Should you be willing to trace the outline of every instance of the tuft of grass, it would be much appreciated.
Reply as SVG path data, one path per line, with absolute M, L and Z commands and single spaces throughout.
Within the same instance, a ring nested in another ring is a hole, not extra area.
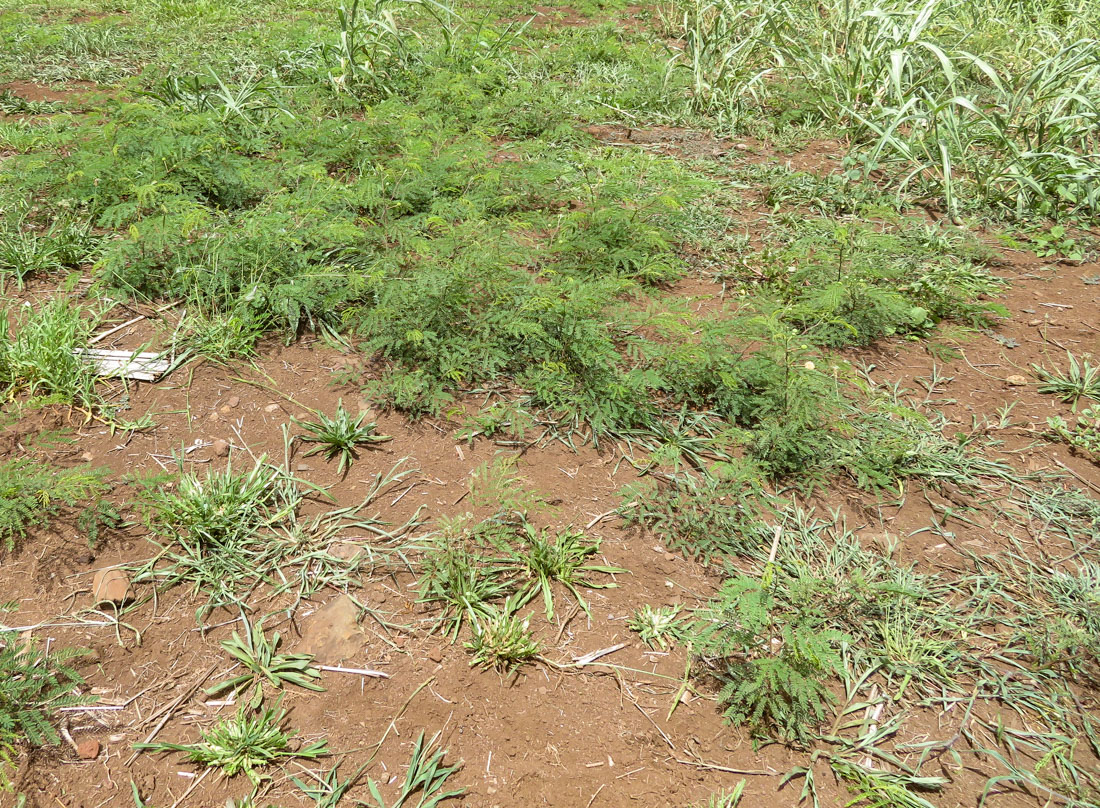
M 91 410 L 101 401 L 95 391 L 96 379 L 92 365 L 81 361 L 74 353 L 75 349 L 84 348 L 94 325 L 94 320 L 86 318 L 80 308 L 63 298 L 58 297 L 35 310 L 26 307 L 14 315 L 7 307 L 0 307 L 0 391 L 8 397 L 20 392 L 78 406 Z
M 529 617 L 522 619 L 517 615 L 514 600 L 510 598 L 503 606 L 472 625 L 472 638 L 465 645 L 472 655 L 471 666 L 481 666 L 507 673 L 536 658 L 541 650 L 540 642 L 531 634 Z
M 588 559 L 599 552 L 600 543 L 598 539 L 589 540 L 584 533 L 570 529 L 559 531 L 539 530 L 527 523 L 516 543 L 509 546 L 508 551 L 527 582 L 521 589 L 518 605 L 522 606 L 541 593 L 547 620 L 554 620 L 553 586 L 556 582 L 569 590 L 585 613 L 589 613 L 588 605 L 580 594 L 579 588 L 611 588 L 618 585 L 613 582 L 596 582 L 587 577 L 591 573 L 610 575 L 628 572 L 622 568 L 588 563 Z
M 627 627 L 638 634 L 640 639 L 652 648 L 658 647 L 665 649 L 681 640 L 685 633 L 686 621 L 680 617 L 683 608 L 679 605 L 656 607 L 649 604 L 645 604 L 636 610 L 627 622 Z
M 436 623 L 454 641 L 466 621 L 476 625 L 496 615 L 492 600 L 509 595 L 513 588 L 511 571 L 504 564 L 485 555 L 477 546 L 483 538 L 484 525 L 471 530 L 466 524 L 466 518 L 444 524 L 441 530 L 424 540 L 424 552 L 418 584 L 420 602 L 441 604 L 443 610 Z M 487 526 L 492 531 L 497 526 Z
M 275 632 L 269 639 L 264 632 L 261 620 L 252 625 L 243 617 L 244 637 L 234 631 L 230 639 L 222 641 L 221 645 L 246 671 L 206 690 L 211 696 L 228 691 L 236 695 L 252 690 L 249 706 L 253 709 L 258 709 L 263 699 L 265 685 L 274 688 L 284 688 L 289 685 L 295 685 L 310 690 L 320 692 L 325 689 L 316 681 L 320 678 L 320 671 L 312 666 L 313 656 L 309 654 L 287 654 L 278 652 L 282 634 Z
M 425 741 L 425 734 L 421 732 L 414 744 L 405 778 L 400 791 L 393 802 L 388 803 L 383 799 L 378 784 L 372 779 L 367 781 L 372 803 L 362 803 L 376 808 L 434 808 L 446 800 L 461 797 L 465 789 L 447 789 L 447 780 L 460 768 L 461 763 L 451 766 L 443 765 L 448 750 L 439 750 L 439 733 Z
M 223 719 L 201 733 L 198 741 L 189 744 L 163 743 L 135 744 L 134 749 L 161 752 L 173 751 L 185 753 L 189 761 L 205 766 L 221 769 L 229 778 L 243 773 L 253 784 L 259 785 L 264 777 L 260 770 L 288 759 L 315 760 L 328 754 L 327 742 L 323 740 L 293 749 L 290 742 L 295 733 L 284 730 L 287 713 L 276 706 L 257 712 L 242 706 L 235 716 Z
M 1088 355 L 1080 359 L 1067 350 L 1067 366 L 1065 370 L 1050 370 L 1033 364 L 1032 368 L 1040 382 L 1038 389 L 1041 393 L 1053 394 L 1063 402 L 1069 403 L 1075 408 L 1081 397 L 1100 402 L 1100 367 L 1092 364 Z
M 391 440 L 390 436 L 381 435 L 376 432 L 377 426 L 376 422 L 364 423 L 365 413 L 354 416 L 343 407 L 342 400 L 338 404 L 335 415 L 331 417 L 320 412 L 316 421 L 294 421 L 307 432 L 297 438 L 304 442 L 321 444 L 306 453 L 305 457 L 322 451 L 327 460 L 338 458 L 337 473 L 343 474 L 357 456 L 356 447 L 364 445 L 372 445 Z
M 208 470 L 204 477 L 191 473 L 182 475 L 174 487 L 154 489 L 148 493 L 152 530 L 158 535 L 175 538 L 204 552 L 218 550 L 231 552 L 258 531 L 283 521 L 293 514 L 303 497 L 292 480 L 284 471 L 260 458 L 249 471 L 237 473 L 229 462 L 222 470 Z

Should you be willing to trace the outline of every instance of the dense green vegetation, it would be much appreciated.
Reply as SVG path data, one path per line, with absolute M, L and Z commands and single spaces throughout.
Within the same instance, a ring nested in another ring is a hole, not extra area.
M 128 0 L 94 3 L 0 3 L 0 169 L 0 398 L 32 406 L 66 405 L 112 426 L 141 427 L 76 355 L 102 314 L 101 299 L 183 303 L 187 313 L 170 339 L 180 354 L 225 362 L 257 356 L 261 339 L 321 335 L 381 371 L 356 381 L 369 401 L 413 418 L 463 419 L 459 435 L 620 447 L 640 479 L 622 491 L 621 517 L 725 575 L 714 599 L 698 608 L 641 606 L 628 623 L 650 647 L 688 647 L 692 687 L 712 690 L 726 717 L 757 739 L 809 750 L 807 764 L 786 774 L 816 806 L 814 764 L 823 763 L 869 805 L 925 806 L 946 783 L 937 764 L 994 766 L 978 802 L 1009 786 L 1067 806 L 1095 806 L 1100 790 L 1096 721 L 1076 691 L 1097 686 L 1100 514 L 1094 501 L 994 458 L 981 424 L 952 436 L 930 402 L 872 383 L 853 352 L 891 339 L 919 342 L 994 326 L 1003 315 L 995 253 L 967 225 L 989 226 L 1053 256 L 1084 256 L 1100 209 L 1100 5 L 1091 2 L 848 0 L 670 0 L 625 26 L 619 0 L 574 5 L 587 26 L 533 25 L 513 2 L 324 1 L 307 10 L 276 0 Z M 398 462 L 357 507 L 304 517 L 307 485 L 264 457 L 242 470 L 237 459 L 220 469 L 182 473 L 139 499 L 159 552 L 135 572 L 137 586 L 193 588 L 199 621 L 216 607 L 252 612 L 261 585 L 300 602 L 326 586 L 346 592 L 363 570 L 326 549 L 342 529 L 362 528 L 380 539 L 373 566 L 414 576 L 432 629 L 470 649 L 473 664 L 510 673 L 529 663 L 555 664 L 531 628 L 569 598 L 588 613 L 584 590 L 616 585 L 596 537 L 538 515 L 544 505 L 502 461 L 474 472 L 470 499 L 495 515 L 444 519 L 418 537 L 419 515 L 396 527 L 363 512 L 386 486 L 411 473 Z M 979 558 L 948 576 L 900 564 L 891 548 L 863 547 L 837 513 L 825 518 L 802 507 L 819 486 L 851 484 L 872 499 L 918 490 L 976 491 L 995 482 L 1002 494 L 990 508 L 1015 549 Z M 225 686 L 253 698 L 194 742 L 152 746 L 257 782 L 279 760 L 327 755 L 324 743 L 292 749 L 285 710 L 264 704 L 265 691 L 290 683 L 317 690 L 310 657 L 277 653 L 258 616 L 225 649 L 249 671 Z M 102 474 L 19 458 L 0 462 L 0 549 L 15 552 L 32 524 L 75 512 L 83 530 L 117 521 Z M 57 742 L 49 714 L 80 681 L 63 657 L 12 644 L 0 632 L 0 763 L 21 743 Z M 387 439 L 341 406 L 297 426 L 344 473 L 364 446 Z M 399 801 L 433 805 L 451 796 L 442 754 L 421 735 Z M 1067 370 L 1035 368 L 1040 390 L 1071 404 L 1099 398 L 1096 366 L 1071 354 Z M 836 170 L 804 171 L 723 147 L 747 135 L 777 154 L 829 137 Z M 715 156 L 625 144 L 605 130 L 674 128 L 724 144 Z M 1075 421 L 1050 419 L 1051 436 L 1098 457 L 1096 410 L 1082 409 Z M 966 715 L 941 738 L 913 741 L 897 734 L 911 715 Z M 73 293 L 33 307 L 18 297 L 47 277 Z M 723 290 L 701 312 L 684 290 L 697 281 Z M 335 806 L 349 786 L 333 771 L 316 803 Z M 34 100 L 18 82 L 54 85 L 64 100 Z M 1060 562 L 1041 556 L 1049 534 L 1074 548 Z

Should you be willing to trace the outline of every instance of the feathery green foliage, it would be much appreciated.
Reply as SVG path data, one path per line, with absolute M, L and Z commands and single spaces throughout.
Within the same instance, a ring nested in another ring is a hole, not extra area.
M 38 746 L 59 744 L 60 737 L 54 725 L 54 714 L 60 707 L 90 704 L 95 699 L 78 693 L 85 681 L 71 665 L 72 660 L 84 652 L 74 649 L 42 651 L 32 642 L 24 642 L 6 630 L 0 630 L 0 786 L 4 781 L 1 768 L 10 763 L 17 747 L 23 745 Z
M 89 542 L 93 545 L 102 529 L 117 524 L 119 517 L 113 505 L 103 497 L 111 488 L 105 481 L 105 471 L 82 466 L 67 469 L 54 467 L 28 457 L 18 457 L 0 463 L 0 548 L 12 552 L 31 526 L 41 529 L 68 512 L 75 513 L 75 524 L 87 533 Z

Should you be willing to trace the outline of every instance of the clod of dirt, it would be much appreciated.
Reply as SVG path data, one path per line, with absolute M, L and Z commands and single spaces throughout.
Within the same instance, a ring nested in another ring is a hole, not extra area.
M 364 548 L 356 543 L 347 541 L 336 542 L 329 546 L 328 553 L 332 556 L 339 559 L 349 561 L 354 560 L 364 553 Z
M 277 413 L 280 409 L 280 405 L 276 403 L 272 403 L 264 407 L 265 412 L 270 413 Z
M 87 739 L 76 745 L 76 755 L 82 760 L 95 760 L 99 755 L 101 748 L 99 741 L 92 739 Z
M 81 461 L 87 463 L 91 463 L 94 459 L 94 455 L 90 452 L 86 451 L 81 454 Z
M 437 647 L 428 652 L 427 658 L 431 661 L 438 664 L 442 662 L 443 658 L 443 650 Z
M 359 608 L 350 597 L 343 595 L 328 603 L 304 621 L 301 639 L 296 650 L 301 653 L 313 654 L 319 662 L 329 664 L 338 664 L 357 655 L 363 646 L 362 633 L 358 625 Z
M 239 406 L 240 402 L 240 398 L 236 395 L 229 397 L 226 403 L 231 408 L 235 408 Z
M 218 439 L 213 442 L 212 449 L 215 456 L 220 457 L 225 457 L 229 455 L 230 450 L 230 446 L 229 442 L 223 439 Z
M 1028 382 L 1027 378 L 1018 374 L 1014 374 L 1009 376 L 1005 379 L 1006 383 L 1012 386 L 1026 386 Z
M 109 602 L 117 605 L 121 605 L 133 597 L 134 593 L 129 579 L 125 572 L 117 568 L 112 568 L 98 571 L 93 578 L 92 590 L 94 603 L 96 605 Z

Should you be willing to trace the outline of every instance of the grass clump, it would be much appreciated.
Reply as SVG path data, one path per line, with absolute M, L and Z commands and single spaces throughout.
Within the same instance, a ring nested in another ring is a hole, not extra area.
M 677 644 L 685 635 L 686 621 L 680 616 L 683 610 L 682 606 L 678 605 L 655 607 L 649 604 L 642 604 L 627 621 L 627 627 L 638 634 L 639 638 L 651 648 L 659 647 L 663 650 L 667 650 L 670 644 Z
M 344 408 L 341 400 L 338 404 L 334 417 L 319 412 L 317 421 L 295 421 L 307 433 L 298 437 L 304 442 L 320 444 L 305 454 L 306 457 L 322 451 L 327 461 L 338 457 L 337 474 L 343 474 L 357 457 L 356 448 L 361 445 L 372 445 L 390 440 L 389 436 L 377 434 L 375 421 L 364 424 L 365 414 L 361 413 L 356 417 Z
M 596 582 L 587 576 L 592 573 L 611 575 L 628 572 L 622 568 L 588 563 L 588 559 L 599 552 L 600 543 L 598 539 L 589 540 L 583 533 L 569 529 L 558 531 L 537 530 L 527 523 L 516 542 L 508 545 L 509 556 L 518 566 L 519 574 L 528 582 L 520 589 L 519 606 L 523 605 L 541 593 L 547 620 L 554 620 L 553 584 L 558 583 L 570 591 L 585 614 L 589 614 L 588 605 L 580 594 L 579 588 L 610 588 L 618 585 L 613 582 Z
M 1100 367 L 1092 364 L 1088 356 L 1079 358 L 1067 351 L 1067 370 L 1051 370 L 1035 365 L 1033 370 L 1039 379 L 1039 392 L 1055 395 L 1062 401 L 1075 407 L 1081 398 L 1086 398 L 1100 402 Z
M 368 784 L 371 800 L 371 808 L 434 808 L 446 800 L 461 797 L 465 789 L 447 789 L 447 781 L 460 768 L 461 763 L 451 766 L 443 765 L 448 750 L 439 750 L 439 733 L 426 741 L 422 731 L 414 743 L 404 781 L 393 802 L 387 803 L 382 796 L 378 783 L 371 779 Z
M 223 719 L 201 733 L 198 741 L 186 744 L 172 743 L 135 744 L 135 749 L 162 752 L 172 751 L 185 753 L 190 762 L 220 769 L 229 777 L 243 773 L 254 785 L 259 785 L 264 777 L 260 770 L 288 759 L 315 760 L 328 754 L 327 742 L 319 741 L 294 749 L 290 745 L 295 732 L 286 732 L 284 728 L 287 712 L 276 707 L 257 711 L 242 707 L 235 716 Z
M 69 404 L 91 410 L 101 402 L 94 388 L 96 381 L 92 365 L 81 361 L 74 353 L 74 349 L 84 349 L 94 325 L 79 308 L 62 298 L 56 298 L 36 310 L 26 308 L 16 313 L 0 306 L 0 389 L 8 397 L 21 393 Z
M 507 673 L 536 658 L 541 651 L 541 645 L 531 632 L 529 618 L 521 619 L 516 613 L 517 605 L 514 598 L 509 598 L 501 608 L 495 610 L 488 616 L 473 624 L 471 638 L 465 645 L 472 655 L 471 666 L 481 666 Z
M 243 673 L 207 689 L 209 696 L 229 691 L 235 696 L 251 689 L 252 694 L 248 704 L 253 710 L 258 709 L 263 699 L 264 687 L 281 688 L 292 685 L 319 692 L 325 690 L 315 680 L 320 679 L 320 671 L 312 666 L 313 656 L 308 654 L 287 654 L 277 652 L 281 642 L 281 633 L 275 632 L 269 639 L 263 631 L 262 620 L 252 624 L 242 617 L 245 628 L 243 638 L 235 631 L 229 640 L 222 641 L 221 645 L 244 669 Z

